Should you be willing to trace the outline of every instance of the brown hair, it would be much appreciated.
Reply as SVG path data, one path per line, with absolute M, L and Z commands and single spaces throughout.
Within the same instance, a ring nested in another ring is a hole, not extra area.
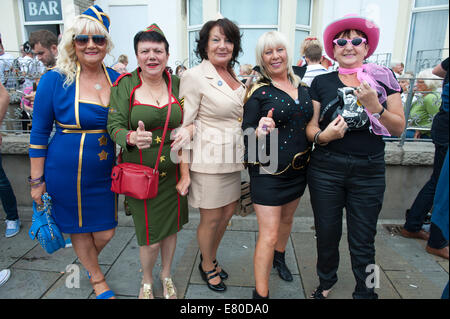
M 232 56 L 229 65 L 232 69 L 237 61 L 238 55 L 242 52 L 241 43 L 241 35 L 239 27 L 234 23 L 226 18 L 221 19 L 206 22 L 203 26 L 199 33 L 199 37 L 196 41 L 197 43 L 197 47 L 195 51 L 196 54 L 201 60 L 208 59 L 208 56 L 206 51 L 208 44 L 210 32 L 213 27 L 218 26 L 220 27 L 225 35 L 234 45 Z
M 36 44 L 39 43 L 46 49 L 50 49 L 52 45 L 58 45 L 58 40 L 57 36 L 53 33 L 47 30 L 40 30 L 33 32 L 30 34 L 29 41 L 30 44 L 33 49 Z
M 367 40 L 366 44 L 368 44 L 368 39 L 367 35 L 363 32 L 359 30 L 353 29 L 347 29 L 343 31 L 335 35 L 335 36 L 333 39 L 333 40 L 344 37 L 350 37 L 351 32 L 354 31 L 357 35 L 366 39 Z
M 314 44 L 313 44 L 306 47 L 304 53 L 305 57 L 309 59 L 312 62 L 320 62 L 320 61 L 322 57 L 322 50 L 321 46 Z

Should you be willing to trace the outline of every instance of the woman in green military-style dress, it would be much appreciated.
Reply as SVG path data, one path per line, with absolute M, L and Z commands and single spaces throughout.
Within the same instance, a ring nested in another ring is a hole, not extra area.
M 189 183 L 189 177 L 180 169 L 180 165 L 172 162 L 170 155 L 171 147 L 170 132 L 181 125 L 183 112 L 182 105 L 178 97 L 179 79 L 175 76 L 171 76 L 166 67 L 169 55 L 167 39 L 157 25 L 153 24 L 144 31 L 138 32 L 134 39 L 134 46 L 139 67 L 131 73 L 123 74 L 116 82 L 111 90 L 111 107 L 108 119 L 108 131 L 112 139 L 122 147 L 122 161 L 155 167 L 168 110 L 169 98 L 172 103 L 169 123 L 160 159 L 158 195 L 153 199 L 141 200 L 126 196 L 125 201 L 125 209 L 132 214 L 135 226 L 137 240 L 140 247 L 140 256 L 143 273 L 143 278 L 139 298 L 149 299 L 153 297 L 152 287 L 153 283 L 152 270 L 161 249 L 162 267 L 160 276 L 164 290 L 164 297 L 168 299 L 176 298 L 176 291 L 170 275 L 171 265 L 176 246 L 177 233 L 188 220 L 188 209 L 185 191 Z M 169 97 L 168 86 L 171 82 L 173 94 Z

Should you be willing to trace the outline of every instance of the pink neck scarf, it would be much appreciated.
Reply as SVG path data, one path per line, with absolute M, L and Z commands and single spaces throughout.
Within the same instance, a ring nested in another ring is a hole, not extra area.
M 387 99 L 386 89 L 378 82 L 380 82 L 390 89 L 400 92 L 400 86 L 398 82 L 395 78 L 391 70 L 383 66 L 381 66 L 371 63 L 362 65 L 362 67 L 350 69 L 339 67 L 339 74 L 352 74 L 356 73 L 358 79 L 361 83 L 365 81 L 373 88 L 377 91 L 380 104 L 383 104 Z M 388 130 L 365 108 L 364 109 L 371 121 L 371 128 L 374 134 L 378 135 L 391 136 Z

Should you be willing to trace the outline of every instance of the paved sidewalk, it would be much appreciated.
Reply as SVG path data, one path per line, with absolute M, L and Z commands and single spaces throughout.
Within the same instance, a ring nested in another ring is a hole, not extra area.
M 84 268 L 80 265 L 72 248 L 62 249 L 51 255 L 47 254 L 36 242 L 29 239 L 28 232 L 31 222 L 31 208 L 21 208 L 20 213 L 22 224 L 21 232 L 13 238 L 4 238 L 5 227 L 3 219 L 0 223 L 0 270 L 8 267 L 11 271 L 11 277 L 7 283 L 0 288 L 0 299 L 80 299 L 95 298 Z M 257 235 L 257 222 L 254 214 L 246 217 L 234 216 L 219 249 L 218 259 L 230 276 L 226 282 L 228 289 L 225 293 L 214 293 L 206 287 L 198 272 L 199 254 L 195 231 L 199 221 L 199 212 L 193 209 L 190 215 L 190 223 L 178 234 L 178 242 L 173 264 L 173 278 L 178 291 L 178 298 L 195 299 L 250 299 L 254 288 L 253 257 Z M 379 297 L 383 299 L 439 299 L 443 289 L 449 278 L 449 261 L 430 255 L 425 250 L 425 241 L 404 238 L 388 231 L 384 225 L 402 225 L 402 220 L 380 220 L 376 240 L 376 262 L 380 268 Z M 270 297 L 277 299 L 305 299 L 318 284 L 318 280 L 315 269 L 316 253 L 313 224 L 313 219 L 308 217 L 296 217 L 286 254 L 286 262 L 294 276 L 293 282 L 288 283 L 281 280 L 275 270 L 272 270 L 270 282 Z M 139 256 L 139 248 L 136 242 L 132 219 L 121 212 L 115 236 L 101 254 L 99 259 L 108 283 L 119 299 L 137 299 L 141 278 Z M 339 280 L 329 296 L 330 299 L 350 299 L 355 283 L 351 268 L 344 220 L 341 244 L 341 260 L 338 274 Z M 154 270 L 154 291 L 157 298 L 162 298 L 162 287 L 158 278 L 160 266 L 160 258 Z M 79 277 L 79 287 L 67 288 L 71 285 L 76 285 Z

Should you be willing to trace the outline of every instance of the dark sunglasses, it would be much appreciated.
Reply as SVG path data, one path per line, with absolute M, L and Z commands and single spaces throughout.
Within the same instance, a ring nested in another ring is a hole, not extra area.
M 93 36 L 87 35 L 78 35 L 74 37 L 74 39 L 75 43 L 80 46 L 87 45 L 87 42 L 88 44 L 90 37 L 94 43 L 99 46 L 102 46 L 106 44 L 106 36 L 104 35 L 91 35 Z
M 349 41 L 354 46 L 358 46 L 362 44 L 362 43 L 366 43 L 368 41 L 364 38 L 362 38 L 356 37 L 358 38 L 351 39 L 347 39 L 341 38 L 333 40 L 333 43 L 341 47 L 345 47 Z

